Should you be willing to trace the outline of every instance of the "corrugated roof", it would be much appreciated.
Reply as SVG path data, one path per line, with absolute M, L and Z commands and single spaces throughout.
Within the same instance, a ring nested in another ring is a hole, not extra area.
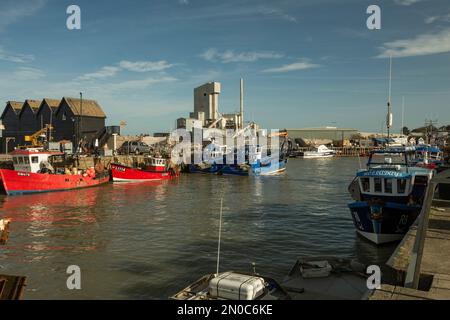
M 106 118 L 106 114 L 103 111 L 100 105 L 94 100 L 89 100 L 83 99 L 82 102 L 82 111 L 81 109 L 81 105 L 80 100 L 81 99 L 64 97 L 64 98 L 74 114 L 74 115 L 78 115 L 94 117 Z

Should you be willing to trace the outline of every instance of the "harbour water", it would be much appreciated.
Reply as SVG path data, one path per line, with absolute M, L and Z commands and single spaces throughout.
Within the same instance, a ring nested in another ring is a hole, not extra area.
M 365 263 L 383 265 L 395 248 L 396 244 L 377 247 L 356 235 L 347 206 L 350 199 L 346 188 L 360 165 L 365 163 L 365 159 L 351 158 L 306 159 L 290 159 L 287 172 L 278 176 L 261 177 L 214 176 L 197 174 L 185 175 L 174 181 L 151 183 L 116 183 L 90 189 L 28 196 L 4 197 L 0 199 L 0 217 L 12 218 L 10 238 L 7 246 L 0 248 L 0 273 L 29 276 L 24 299 L 164 299 L 205 274 L 215 272 L 220 200 L 223 196 L 223 214 L 221 270 L 251 271 L 255 261 L 257 272 L 281 280 L 300 256 L 328 255 L 357 258 Z M 71 265 L 78 265 L 81 269 L 82 290 L 68 290 L 66 268 Z

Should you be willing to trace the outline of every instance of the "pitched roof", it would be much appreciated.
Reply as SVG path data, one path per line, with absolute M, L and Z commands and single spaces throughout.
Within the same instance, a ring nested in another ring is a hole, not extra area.
M 40 100 L 25 100 L 24 106 L 26 104 L 27 104 L 32 108 L 33 112 L 36 112 L 39 108 L 42 101 Z
M 44 98 L 42 102 L 42 103 L 46 103 L 54 112 L 58 107 L 59 105 L 61 100 L 56 99 Z
M 24 103 L 22 102 L 12 101 L 8 101 L 6 104 L 5 108 L 2 113 L 0 118 L 3 119 L 4 116 L 6 111 L 9 105 L 17 115 L 19 114 L 21 110 Z
M 9 101 L 8 100 L 7 105 L 10 105 L 14 110 L 17 114 L 19 113 L 22 108 L 22 107 L 24 103 L 25 102 Z
M 74 98 L 64 97 L 63 100 L 65 100 L 71 109 L 74 114 L 80 116 L 80 115 L 84 116 L 95 117 L 106 118 L 106 114 L 103 111 L 100 105 L 94 100 L 89 100 L 83 99 L 81 104 L 80 99 Z

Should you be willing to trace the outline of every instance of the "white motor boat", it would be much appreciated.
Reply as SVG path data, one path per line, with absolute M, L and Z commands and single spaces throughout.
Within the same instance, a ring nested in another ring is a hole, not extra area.
M 336 151 L 333 150 L 328 148 L 324 145 L 320 145 L 319 147 L 315 148 L 315 150 L 302 152 L 298 155 L 301 157 L 306 158 L 326 158 L 333 157 L 336 155 Z

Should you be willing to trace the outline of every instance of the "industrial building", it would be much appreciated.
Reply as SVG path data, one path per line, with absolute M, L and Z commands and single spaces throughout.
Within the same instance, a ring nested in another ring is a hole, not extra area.
M 85 142 L 98 137 L 105 128 L 106 115 L 101 107 L 96 101 L 81 99 L 64 97 L 60 100 L 46 98 L 42 100 L 25 100 L 25 102 L 8 101 L 0 118 L 2 122 L 2 129 L 0 142 L 1 152 L 9 152 L 18 146 L 26 144 L 25 140 L 25 136 L 31 135 L 50 124 L 54 128 L 51 132 L 54 141 L 58 141 L 65 140 L 72 141 L 74 146 L 83 138 Z
M 232 129 L 236 130 L 244 128 L 243 107 L 243 80 L 241 79 L 240 112 L 223 114 L 219 112 L 219 96 L 221 92 L 221 84 L 218 82 L 210 82 L 202 85 L 194 89 L 194 111 L 190 113 L 189 118 L 181 118 L 177 119 L 177 127 L 178 129 L 182 128 L 191 131 L 195 128 L 199 129 L 204 128 Z
M 344 145 L 346 140 L 347 141 L 351 139 L 359 133 L 358 130 L 349 128 L 343 129 L 338 128 L 334 127 L 325 127 L 321 128 L 309 128 L 291 129 L 287 129 L 289 137 L 297 143 L 301 147 L 312 145 L 321 144 L 326 144 L 331 143 L 337 146 L 340 145 Z

